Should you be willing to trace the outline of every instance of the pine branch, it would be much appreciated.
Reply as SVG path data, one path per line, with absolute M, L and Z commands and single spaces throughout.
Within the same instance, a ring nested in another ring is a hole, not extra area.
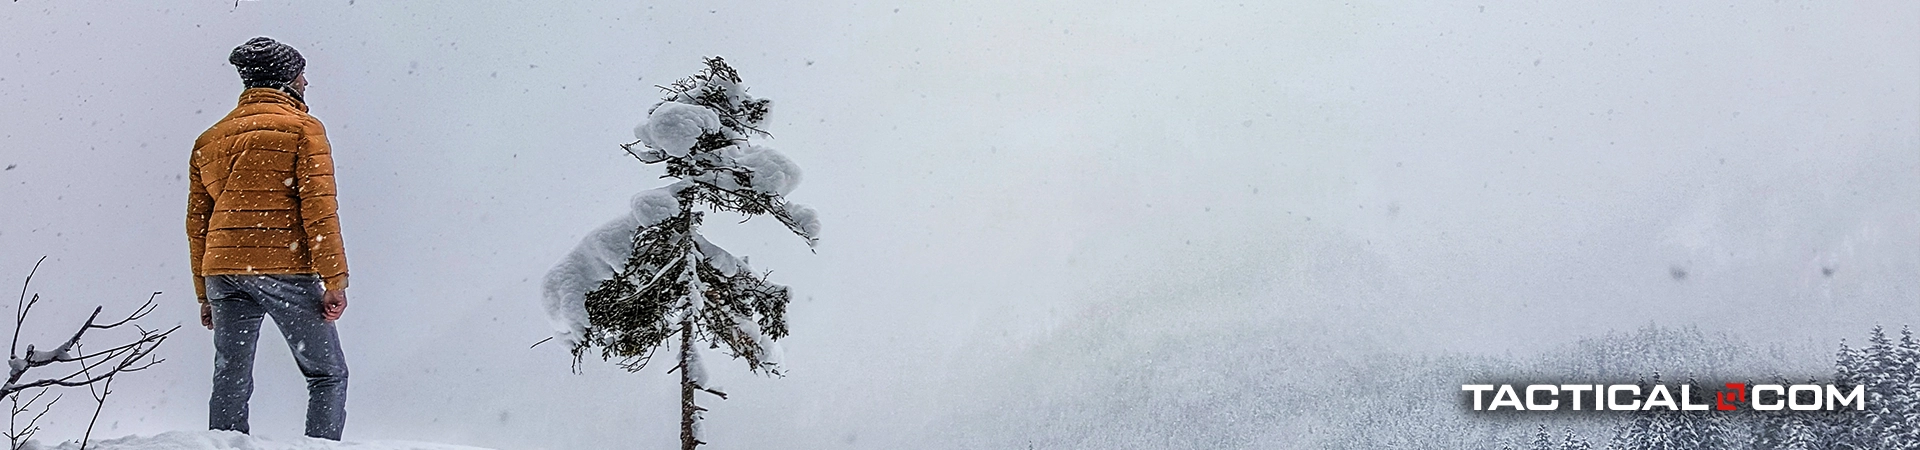
M 705 191 L 696 193 L 696 198 L 714 210 L 740 213 L 750 216 L 763 214 L 774 217 L 796 235 L 802 237 L 810 247 L 819 240 L 808 235 L 786 209 L 786 203 L 780 196 L 748 189 L 729 189 L 701 180 L 690 180 Z

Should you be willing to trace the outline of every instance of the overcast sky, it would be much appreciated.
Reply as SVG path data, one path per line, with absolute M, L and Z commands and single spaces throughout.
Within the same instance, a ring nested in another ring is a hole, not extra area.
M 231 108 L 241 88 L 227 52 L 257 34 L 288 42 L 306 55 L 312 113 L 326 123 L 335 154 L 353 289 L 340 328 L 353 372 L 347 439 L 414 439 L 508 448 L 631 448 L 622 441 L 674 435 L 677 386 L 661 366 L 633 375 L 590 359 L 575 376 L 561 347 L 527 348 L 550 330 L 538 306 L 539 277 L 588 231 L 620 213 L 631 194 L 664 182 L 619 149 L 664 84 L 697 71 L 702 56 L 725 55 L 758 96 L 776 100 L 770 142 L 807 170 L 792 200 L 816 206 L 826 229 L 816 254 L 773 221 L 710 220 L 709 236 L 795 289 L 785 379 L 752 378 L 741 363 L 710 357 L 714 373 L 737 394 L 709 413 L 716 450 L 756 446 L 896 448 L 933 424 L 980 383 L 996 363 L 1088 323 L 1124 323 L 1143 342 L 1203 327 L 1282 328 L 1354 351 L 1496 353 L 1535 351 L 1585 336 L 1655 323 L 1819 345 L 1920 316 L 1920 4 L 1906 2 L 1628 3 L 1180 2 L 575 2 L 191 1 L 162 6 L 139 2 L 21 0 L 0 4 L 0 268 L 15 282 L 46 254 L 32 290 L 47 297 L 25 340 L 51 342 L 96 303 L 122 311 L 163 290 L 153 324 L 187 324 L 162 350 L 166 364 L 121 381 L 101 425 L 108 436 L 204 427 L 212 346 L 196 320 L 183 231 L 186 162 L 193 138 Z M 269 437 L 298 435 L 304 387 L 281 343 L 262 346 L 253 429 Z M 45 433 L 77 438 L 71 420 Z

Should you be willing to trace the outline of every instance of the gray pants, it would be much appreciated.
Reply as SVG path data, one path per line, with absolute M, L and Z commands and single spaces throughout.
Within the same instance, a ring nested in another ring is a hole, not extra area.
M 216 275 L 205 277 L 206 294 L 213 310 L 214 340 L 216 354 L 210 410 L 210 429 L 249 432 L 249 401 L 253 388 L 253 364 L 263 316 L 271 316 L 292 350 L 298 367 L 307 379 L 309 394 L 305 434 L 312 437 L 339 440 L 345 423 L 345 405 L 348 371 L 334 325 L 323 318 L 321 305 L 324 286 L 316 275 Z

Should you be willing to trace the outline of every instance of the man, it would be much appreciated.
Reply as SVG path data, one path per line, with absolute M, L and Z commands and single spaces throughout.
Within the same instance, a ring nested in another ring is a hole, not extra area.
M 309 384 L 306 436 L 339 440 L 344 425 L 347 369 L 333 323 L 346 309 L 347 268 L 338 220 L 331 150 L 320 122 L 306 113 L 304 59 L 293 47 L 259 36 L 234 49 L 228 60 L 236 67 L 245 86 L 237 107 L 196 140 L 189 170 L 191 179 L 186 225 L 202 324 L 213 331 L 216 354 L 210 410 L 210 429 L 248 432 L 248 403 L 252 390 L 252 368 L 261 320 L 270 315 L 283 334 Z

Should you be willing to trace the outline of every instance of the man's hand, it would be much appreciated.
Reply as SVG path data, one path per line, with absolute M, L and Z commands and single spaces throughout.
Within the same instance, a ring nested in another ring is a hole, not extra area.
M 200 305 L 200 318 L 202 323 L 208 330 L 213 330 L 212 309 L 209 303 L 201 302 Z
M 342 315 L 347 306 L 347 298 L 344 289 L 338 290 L 326 290 L 323 295 L 322 310 L 325 320 L 331 322 L 339 319 Z

